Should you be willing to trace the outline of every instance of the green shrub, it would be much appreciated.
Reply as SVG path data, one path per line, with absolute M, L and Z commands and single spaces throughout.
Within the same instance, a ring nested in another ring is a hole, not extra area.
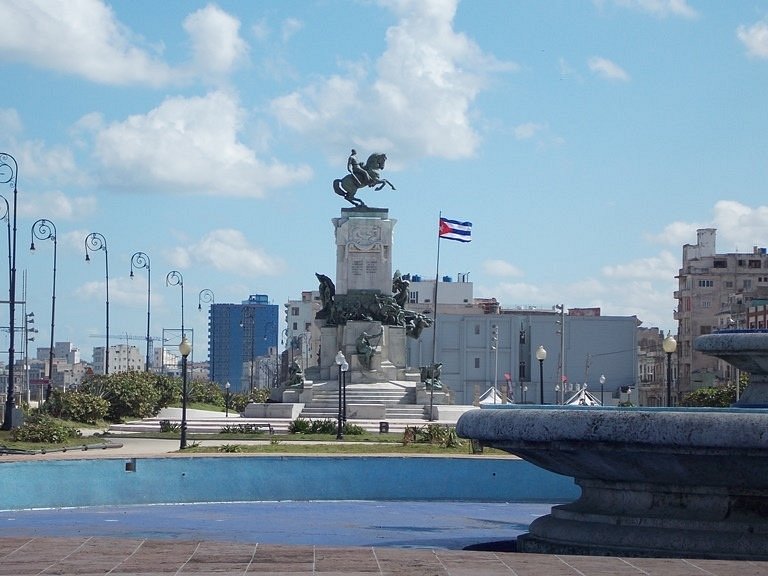
M 12 429 L 10 435 L 12 440 L 18 442 L 35 442 L 52 444 L 65 442 L 71 439 L 81 437 L 81 432 L 77 429 L 70 426 L 63 422 L 43 413 L 38 413 L 31 416 L 19 427 Z
M 242 445 L 232 444 L 226 444 L 218 447 L 217 450 L 218 452 L 227 453 L 238 453 L 243 451 Z
M 261 427 L 255 424 L 246 423 L 248 424 L 226 425 L 221 428 L 220 433 L 225 434 L 261 434 L 265 432 Z
M 188 402 L 202 403 L 224 407 L 225 403 L 225 395 L 221 388 L 213 382 L 196 380 L 191 383 L 188 392 Z
M 310 425 L 310 429 L 308 433 L 313 434 L 335 434 L 337 431 L 337 425 L 335 421 L 330 419 L 326 419 L 322 420 L 315 420 L 311 421 Z
M 98 375 L 87 378 L 79 385 L 79 390 L 105 399 L 109 404 L 107 418 L 111 421 L 118 422 L 128 418 L 146 418 L 156 415 L 172 396 L 175 391 L 181 388 L 175 388 L 166 376 L 145 372 L 126 372 L 107 375 Z
M 159 423 L 161 433 L 162 432 L 179 432 L 181 428 L 180 423 L 174 422 L 167 420 L 161 420 Z
M 70 392 L 63 394 L 61 400 L 61 418 L 89 424 L 96 424 L 106 418 L 108 412 L 109 406 L 108 402 L 102 398 L 89 393 L 78 390 L 75 390 Z
M 290 423 L 287 431 L 291 434 L 304 434 L 309 433 L 311 424 L 310 420 L 302 418 L 297 418 Z
M 343 430 L 345 435 L 362 435 L 366 433 L 366 430 L 362 427 L 358 425 L 345 422 L 343 426 Z
M 403 436 L 403 445 L 407 445 L 413 443 L 424 443 L 439 446 L 445 448 L 451 448 L 461 446 L 462 444 L 458 437 L 454 428 L 449 426 L 436 424 L 428 424 L 430 425 L 416 427 L 406 426 Z

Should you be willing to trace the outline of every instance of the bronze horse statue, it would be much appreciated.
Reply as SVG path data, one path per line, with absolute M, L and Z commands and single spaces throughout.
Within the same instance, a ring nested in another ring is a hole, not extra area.
M 355 157 L 357 152 L 353 149 L 348 159 L 347 168 L 350 173 L 340 179 L 334 179 L 333 184 L 333 189 L 335 193 L 343 197 L 355 207 L 366 207 L 365 203 L 354 195 L 362 187 L 371 187 L 378 191 L 388 184 L 395 191 L 395 187 L 387 180 L 380 178 L 379 171 L 385 168 L 386 154 L 372 153 L 364 164 L 360 164 Z

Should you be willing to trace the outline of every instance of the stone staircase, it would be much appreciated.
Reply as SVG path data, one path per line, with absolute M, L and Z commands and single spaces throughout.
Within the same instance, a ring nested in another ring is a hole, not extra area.
M 428 420 L 428 415 L 424 406 L 416 404 L 416 396 L 415 387 L 402 384 L 384 382 L 372 384 L 347 384 L 346 389 L 346 401 L 349 421 L 356 420 L 350 414 L 354 412 L 354 406 L 360 406 L 379 405 L 384 407 L 384 413 L 381 420 Z M 337 419 L 339 402 L 338 391 L 338 386 L 336 382 L 327 382 L 313 386 L 312 390 L 313 394 L 312 400 L 306 403 L 299 417 L 315 420 L 322 419 Z

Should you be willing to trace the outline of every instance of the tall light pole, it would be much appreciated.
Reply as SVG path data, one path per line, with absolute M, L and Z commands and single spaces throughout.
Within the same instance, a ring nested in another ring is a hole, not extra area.
M 540 372 L 540 404 L 544 405 L 544 396 L 543 373 L 543 363 L 547 356 L 547 352 L 545 348 L 540 344 L 537 349 L 535 354 L 536 358 L 539 362 Z
M 601 405 L 604 405 L 604 387 L 606 380 L 606 378 L 604 374 L 600 374 L 602 375 L 599 378 L 599 382 L 601 386 L 601 397 L 600 399 Z
M 674 337 L 673 337 L 669 331 L 667 337 L 663 340 L 662 347 L 667 356 L 667 370 L 666 393 L 666 407 L 671 407 L 672 368 L 671 359 L 673 353 L 675 353 L 677 347 L 677 343 Z
M 48 369 L 48 379 L 45 394 L 45 401 L 49 401 L 52 390 L 52 377 L 55 339 L 54 338 L 55 316 L 56 288 L 57 254 L 57 234 L 55 225 L 50 220 L 44 219 L 38 219 L 32 226 L 32 239 L 30 247 L 31 252 L 35 250 L 35 246 L 34 242 L 35 238 L 42 240 L 52 240 L 53 244 L 53 268 L 52 283 L 51 316 L 50 343 Z
M 8 376 L 8 382 L 2 430 L 9 430 L 14 427 L 14 410 L 15 404 L 14 397 L 15 393 L 14 386 L 15 330 L 16 266 L 17 199 L 18 193 L 17 186 L 18 166 L 14 157 L 6 153 L 0 153 L 0 184 L 8 184 L 13 190 L 13 198 L 12 223 L 9 209 L 8 214 L 9 274 L 9 325 Z
M 211 382 L 215 382 L 215 369 L 214 362 L 215 358 L 214 343 L 214 335 L 212 331 L 209 336 L 209 379 Z M 202 312 L 202 303 L 208 303 L 213 304 L 215 300 L 213 291 L 207 288 L 200 290 L 198 297 L 198 310 Z M 210 311 L 209 313 L 209 320 L 210 318 Z
M 184 320 L 184 287 L 183 276 L 179 271 L 173 270 L 166 275 L 166 286 L 179 286 L 181 295 L 181 327 L 182 339 L 186 338 Z
M 131 263 L 130 278 L 134 278 L 134 269 L 147 269 L 147 314 L 146 337 L 146 347 L 145 372 L 149 372 L 150 360 L 151 337 L 150 335 L 151 313 L 151 281 L 150 258 L 146 253 L 138 251 L 134 253 L 131 258 Z
M 344 436 L 343 431 L 343 395 L 342 372 L 342 368 L 343 364 L 347 363 L 343 353 L 340 349 L 335 357 L 335 361 L 338 367 L 338 404 L 337 427 L 337 433 L 336 440 L 343 440 Z
M 498 389 L 497 390 L 498 374 L 498 325 L 492 325 L 491 349 L 494 353 L 495 357 L 494 384 L 493 383 L 494 393 L 494 405 L 497 401 Z
M 180 436 L 180 449 L 184 450 L 187 446 L 187 420 L 186 415 L 188 390 L 187 389 L 187 359 L 193 348 L 183 333 L 182 339 L 179 345 L 179 351 L 182 356 L 182 412 Z
M 106 326 L 105 339 L 106 337 L 105 352 L 105 375 L 109 375 L 109 274 L 108 257 L 107 242 L 104 236 L 97 232 L 92 232 L 85 237 L 85 258 L 86 262 L 90 262 L 89 251 L 94 251 L 103 250 L 105 253 L 106 309 L 105 320 Z

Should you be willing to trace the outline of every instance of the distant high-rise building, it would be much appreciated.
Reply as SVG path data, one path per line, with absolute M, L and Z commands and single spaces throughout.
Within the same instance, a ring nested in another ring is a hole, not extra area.
M 678 323 L 677 350 L 679 361 L 679 391 L 681 396 L 695 389 L 735 378 L 736 372 L 734 368 L 712 356 L 707 356 L 693 349 L 693 343 L 697 337 L 718 329 L 733 328 L 750 328 L 747 312 L 753 301 L 768 298 L 768 255 L 765 248 L 753 247 L 752 252 L 716 253 L 716 229 L 706 228 L 697 230 L 697 244 L 684 244 L 682 263 L 678 276 L 678 289 L 674 294 L 678 305 L 674 315 Z
M 209 320 L 209 368 L 211 380 L 222 386 L 229 381 L 231 392 L 247 392 L 256 387 L 261 380 L 259 373 L 262 363 L 258 360 L 268 357 L 276 357 L 279 331 L 278 305 L 269 303 L 268 295 L 255 294 L 240 304 L 218 303 L 210 305 Z

